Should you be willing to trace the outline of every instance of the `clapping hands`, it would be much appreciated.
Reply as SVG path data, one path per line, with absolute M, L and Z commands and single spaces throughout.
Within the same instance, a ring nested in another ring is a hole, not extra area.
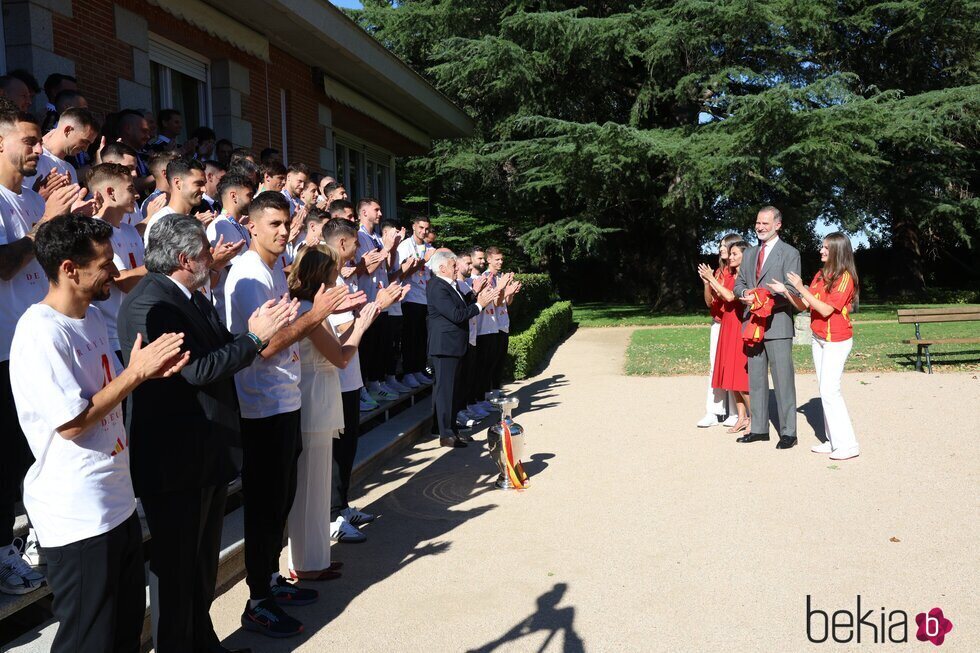
M 290 300 L 288 294 L 284 294 L 279 300 L 269 300 L 254 311 L 248 321 L 248 330 L 257 336 L 263 343 L 267 343 L 281 328 L 291 323 L 296 317 L 298 313 L 299 303 L 296 299 Z
M 244 239 L 233 242 L 225 243 L 223 235 L 220 235 L 218 240 L 211 249 L 212 259 L 211 269 L 216 270 L 224 268 L 245 246 Z
M 131 353 L 129 365 L 127 370 L 135 373 L 140 382 L 155 378 L 167 378 L 177 373 L 189 362 L 190 352 L 179 353 L 184 339 L 184 333 L 167 333 L 160 336 L 145 347 L 142 347 L 142 334 L 137 333 Z

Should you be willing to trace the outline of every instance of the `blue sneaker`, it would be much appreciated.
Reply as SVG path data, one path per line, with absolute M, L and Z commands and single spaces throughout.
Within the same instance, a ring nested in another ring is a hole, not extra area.
M 247 630 L 259 633 L 272 638 L 287 638 L 303 633 L 303 624 L 286 614 L 276 603 L 273 599 L 263 599 L 254 609 L 247 603 L 241 618 L 242 627 Z
M 272 596 L 277 604 L 282 605 L 302 606 L 314 603 L 318 600 L 319 594 L 316 590 L 299 587 L 288 582 L 281 574 L 276 582 L 271 587 Z

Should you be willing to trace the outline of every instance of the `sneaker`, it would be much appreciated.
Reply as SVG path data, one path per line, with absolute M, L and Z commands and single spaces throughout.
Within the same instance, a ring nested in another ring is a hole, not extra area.
M 492 412 L 499 410 L 495 406 L 488 401 L 484 400 L 475 404 L 475 406 L 487 413 L 488 415 Z
M 464 411 L 458 411 L 456 418 L 456 426 L 460 428 L 470 428 L 474 426 L 476 422 L 475 419 Z
M 413 374 L 404 374 L 401 383 L 412 390 L 422 387 L 420 383 L 416 380 Z
M 359 530 L 348 522 L 342 514 L 334 520 L 331 525 L 331 538 L 333 542 L 350 543 L 360 543 L 366 541 L 367 537 Z
M 30 528 L 25 546 L 24 547 L 22 556 L 26 563 L 35 568 L 46 567 L 46 561 L 43 553 L 41 549 L 34 529 Z
M 418 372 L 414 374 L 414 378 L 416 382 L 423 386 L 427 385 L 431 385 L 433 382 L 433 378 L 427 375 L 423 372 Z
M 319 594 L 316 590 L 300 587 L 293 584 L 286 580 L 283 576 L 279 575 L 276 582 L 271 585 L 272 598 L 279 606 L 286 605 L 303 606 L 315 603 L 319 599 Z
M 853 447 L 836 449 L 828 456 L 832 460 L 846 460 L 859 456 L 859 448 L 855 446 Z
M 387 393 L 396 397 L 400 396 L 402 393 L 397 389 L 389 384 L 390 383 L 386 381 L 381 384 L 381 390 Z
M 380 406 L 372 400 L 368 401 L 361 399 L 359 403 L 360 405 L 360 412 L 369 412 L 378 408 Z
M 489 413 L 476 406 L 467 407 L 465 411 L 466 412 L 473 417 L 476 421 L 480 421 L 484 419 L 489 416 Z
M 699 428 L 706 428 L 718 425 L 719 423 L 717 416 L 713 414 L 707 413 L 697 422 L 696 426 Z
M 247 603 L 241 618 L 242 627 L 246 630 L 257 632 L 272 638 L 288 638 L 303 632 L 303 627 L 302 623 L 286 614 L 272 598 L 263 600 L 253 608 Z
M 22 553 L 23 541 L 19 537 L 5 549 L 0 549 L 0 591 L 6 594 L 19 595 L 27 594 L 44 586 L 46 582 L 44 576 L 32 568 L 24 559 Z
M 373 522 L 376 518 L 376 515 L 375 515 L 358 510 L 355 506 L 349 506 L 341 511 L 341 514 L 348 523 L 355 526 L 361 524 Z
M 393 376 L 389 376 L 385 382 L 385 386 L 398 393 L 399 394 L 405 394 L 410 393 L 412 389 L 405 385 L 401 383 Z
M 730 416 L 722 422 L 722 425 L 729 428 L 735 426 L 738 421 L 738 414 Z
M 369 392 L 371 398 L 380 404 L 381 403 L 397 400 L 399 395 L 385 389 L 382 385 L 381 388 L 377 390 Z
M 811 448 L 811 452 L 821 454 L 831 454 L 833 450 L 831 443 L 827 440 L 826 442 L 820 443 L 812 447 Z

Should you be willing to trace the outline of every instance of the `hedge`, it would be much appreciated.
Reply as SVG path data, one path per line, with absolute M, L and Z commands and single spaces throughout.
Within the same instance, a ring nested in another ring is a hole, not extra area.
M 559 299 L 555 291 L 550 278 L 548 274 L 521 274 L 515 275 L 516 279 L 522 283 L 521 291 L 517 294 L 509 308 L 511 319 L 510 331 L 515 334 L 527 330 L 541 312 Z
M 517 380 L 528 378 L 542 362 L 547 354 L 572 328 L 573 318 L 571 301 L 558 301 L 541 311 L 528 328 L 510 337 L 505 371 L 508 377 Z

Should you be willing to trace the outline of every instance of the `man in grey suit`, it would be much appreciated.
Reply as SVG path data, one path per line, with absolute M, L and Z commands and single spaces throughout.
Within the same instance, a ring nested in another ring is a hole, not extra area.
M 776 449 L 789 449 L 797 444 L 795 376 L 792 355 L 792 342 L 794 331 L 792 307 L 785 297 L 774 295 L 775 304 L 766 322 L 763 342 L 750 346 L 747 351 L 751 409 L 751 431 L 736 441 L 743 443 L 770 440 L 768 418 L 769 391 L 768 374 L 772 374 L 777 406 L 780 436 Z M 747 306 L 752 304 L 754 288 L 766 288 L 766 283 L 775 280 L 785 283 L 786 273 L 791 271 L 800 276 L 801 268 L 799 251 L 777 237 L 782 224 L 780 211 L 772 206 L 765 206 L 759 212 L 754 226 L 760 244 L 746 251 L 735 282 L 734 292 Z M 745 311 L 745 320 L 750 313 Z

